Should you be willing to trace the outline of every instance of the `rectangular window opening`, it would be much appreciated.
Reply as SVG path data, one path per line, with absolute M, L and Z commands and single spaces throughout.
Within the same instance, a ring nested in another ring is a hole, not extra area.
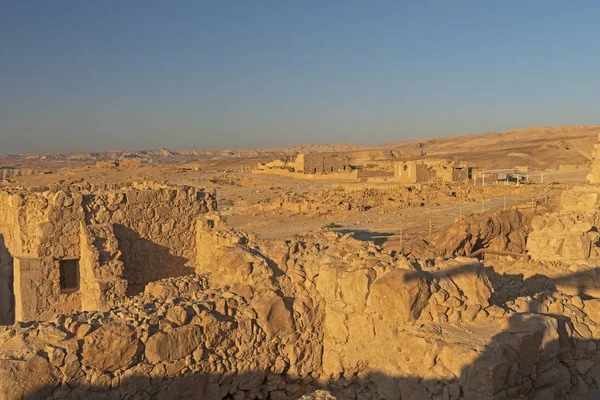
M 65 260 L 59 260 L 60 274 L 60 288 L 63 293 L 71 293 L 77 291 L 79 288 L 79 259 L 67 259 Z

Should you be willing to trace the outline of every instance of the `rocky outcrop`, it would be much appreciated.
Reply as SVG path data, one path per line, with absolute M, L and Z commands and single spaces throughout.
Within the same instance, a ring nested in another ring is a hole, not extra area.
M 431 242 L 437 247 L 443 250 L 442 254 L 448 256 L 455 256 L 468 255 L 479 249 L 487 249 L 505 251 L 516 253 L 524 253 L 529 222 L 529 217 L 517 210 L 513 209 L 489 214 L 470 217 L 457 222 L 449 227 L 438 232 L 434 235 Z

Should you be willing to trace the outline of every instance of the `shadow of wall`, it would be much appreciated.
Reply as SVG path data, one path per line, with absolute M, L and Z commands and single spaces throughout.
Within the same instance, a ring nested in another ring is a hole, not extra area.
M 14 264 L 13 259 L 5 244 L 3 235 L 0 234 L 0 325 L 10 325 L 14 323 L 15 319 L 15 308 L 14 285 Z
M 194 273 L 194 268 L 190 266 L 187 258 L 172 254 L 170 248 L 163 245 L 160 245 L 140 236 L 136 231 L 121 224 L 114 224 L 114 232 L 119 244 L 119 249 L 122 253 L 122 260 L 125 266 L 124 271 L 124 277 L 128 283 L 128 288 L 127 295 L 131 296 L 136 295 L 142 292 L 147 284 L 151 282 L 166 278 L 186 275 Z

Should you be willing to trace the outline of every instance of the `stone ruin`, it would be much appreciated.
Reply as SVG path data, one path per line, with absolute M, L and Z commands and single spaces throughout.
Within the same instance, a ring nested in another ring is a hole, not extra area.
M 215 193 L 191 187 L 161 185 L 147 182 L 118 188 L 107 188 L 95 191 L 90 188 L 73 187 L 33 192 L 20 190 L 0 191 L 0 324 L 11 324 L 16 321 L 47 320 L 59 314 L 84 310 L 100 310 L 109 308 L 119 299 L 142 292 L 148 282 L 193 272 L 195 259 L 195 219 L 201 214 L 216 209 Z
M 217 213 L 201 214 L 187 229 L 194 235 L 184 248 L 195 253 L 194 273 L 148 282 L 139 294 L 107 301 L 107 306 L 54 315 L 46 321 L 21 322 L 0 330 L 0 397 L 36 399 L 95 398 L 176 399 L 326 399 L 521 399 L 598 398 L 600 393 L 600 303 L 600 291 L 593 287 L 599 276 L 595 270 L 568 268 L 559 264 L 506 259 L 482 262 L 472 258 L 410 258 L 335 232 L 314 233 L 288 240 L 261 240 L 253 235 L 232 230 Z M 80 239 L 80 243 L 104 243 L 79 259 L 112 260 L 111 267 L 96 267 L 96 272 L 123 268 L 111 254 L 118 246 L 119 240 L 103 240 L 117 232 L 110 223 L 92 225 L 92 218 L 111 221 L 112 217 L 95 215 L 89 219 L 94 240 Z M 164 189 L 173 199 L 186 194 L 203 192 Z M 494 237 L 509 236 L 511 232 L 494 228 Z M 132 193 L 158 193 L 134 189 L 125 196 L 130 205 Z M 201 195 L 201 204 L 212 199 Z
M 472 169 L 464 163 L 440 160 L 420 160 L 418 161 L 410 161 L 398 162 L 394 167 L 394 176 L 395 180 L 404 183 L 424 183 L 436 180 L 443 182 L 468 182 L 471 177 Z
M 592 186 L 575 188 L 563 194 L 559 209 L 532 217 L 513 210 L 459 221 L 418 250 L 402 254 L 334 232 L 317 232 L 285 240 L 267 240 L 231 229 L 216 211 L 215 193 L 187 186 L 170 186 L 147 182 L 119 187 L 64 187 L 32 191 L 17 190 L 0 192 L 0 275 L 4 326 L 0 328 L 0 398 L 15 399 L 309 399 L 468 399 L 600 399 L 600 270 L 597 266 L 600 189 Z M 522 257 L 491 257 L 481 261 L 468 255 L 477 248 L 522 253 Z
M 313 176 L 326 174 L 328 175 L 340 173 L 350 178 L 356 179 L 356 173 L 352 174 L 354 170 L 349 156 L 346 153 L 341 152 L 337 153 L 301 153 L 292 158 L 285 157 L 266 163 L 259 163 L 257 167 L 254 171 L 256 173 L 265 172 L 278 174 L 282 174 L 299 178 L 303 175 L 308 176 Z

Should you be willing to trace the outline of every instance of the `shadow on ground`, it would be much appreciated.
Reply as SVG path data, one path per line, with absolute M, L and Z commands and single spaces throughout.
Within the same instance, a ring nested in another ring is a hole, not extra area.
M 374 243 L 376 245 L 381 245 L 385 243 L 390 237 L 396 236 L 395 234 L 386 232 L 374 232 L 374 231 L 355 229 L 357 230 L 347 229 L 336 229 L 335 231 L 343 235 L 350 233 L 353 234 L 353 238 L 362 241 L 366 241 Z

